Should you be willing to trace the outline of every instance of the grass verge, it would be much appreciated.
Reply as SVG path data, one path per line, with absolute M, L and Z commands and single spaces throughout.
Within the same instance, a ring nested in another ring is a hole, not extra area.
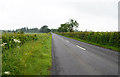
M 39 39 L 36 41 L 31 41 L 26 43 L 20 47 L 14 48 L 7 50 L 3 51 L 2 56 L 2 75 L 5 75 L 5 71 L 7 73 L 9 73 L 9 75 L 48 75 L 50 74 L 51 64 L 52 66 L 51 55 L 51 48 L 52 38 L 51 34 L 39 34 Z
M 64 36 L 66 37 L 77 40 L 83 42 L 94 45 L 105 48 L 110 49 L 115 51 L 120 52 L 120 49 L 116 47 L 106 45 L 102 45 L 97 43 L 90 42 L 85 40 L 82 40 L 78 38 L 68 37 L 70 36 Z M 63 35 L 62 34 L 62 36 L 63 36 Z

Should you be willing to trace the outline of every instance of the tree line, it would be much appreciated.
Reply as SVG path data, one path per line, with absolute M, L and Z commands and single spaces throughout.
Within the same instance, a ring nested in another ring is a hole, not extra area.
M 42 26 L 40 29 L 36 28 L 30 28 L 30 29 L 27 27 L 22 28 L 14 30 L 10 31 L 12 30 L 8 30 L 7 32 L 16 32 L 25 33 L 23 32 L 28 33 L 43 33 L 56 32 L 78 32 L 78 30 L 74 28 L 78 28 L 79 24 L 76 20 L 70 19 L 69 22 L 67 22 L 59 25 L 61 26 L 57 28 L 59 29 L 49 29 L 47 25 Z
M 41 29 L 35 28 L 30 28 L 30 29 L 27 27 L 22 28 L 14 30 L 9 30 L 6 32 L 16 32 L 25 33 L 23 32 L 28 33 L 49 33 L 51 30 L 47 27 L 49 26 L 45 25 L 40 28 Z

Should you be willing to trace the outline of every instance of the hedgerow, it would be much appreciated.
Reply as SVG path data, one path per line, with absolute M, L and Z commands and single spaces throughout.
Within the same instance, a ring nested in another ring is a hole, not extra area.
M 62 32 L 60 33 L 56 33 L 64 36 L 66 36 L 76 38 L 87 41 L 100 44 L 102 45 L 106 45 L 111 46 L 118 48 L 120 47 L 120 32 Z
M 3 51 L 7 49 L 14 48 L 14 47 L 18 47 L 22 46 L 25 42 L 35 40 L 39 39 L 38 38 L 36 34 L 26 34 L 12 33 L 3 33 L 2 36 L 2 45 L 1 43 L 2 49 Z

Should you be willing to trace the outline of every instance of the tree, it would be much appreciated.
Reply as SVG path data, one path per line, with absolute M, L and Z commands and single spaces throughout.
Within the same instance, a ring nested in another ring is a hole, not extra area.
M 40 32 L 45 33 L 51 32 L 50 31 L 50 30 L 47 25 L 45 25 L 41 27 Z
M 58 29 L 51 29 L 51 32 L 58 32 Z
M 28 26 L 26 29 L 26 32 L 28 32 L 29 28 L 28 30 Z
M 70 31 L 70 32 L 74 32 L 73 28 L 76 27 L 76 29 L 79 25 L 79 24 L 76 20 L 70 19 L 69 22 L 70 20 L 69 25 L 69 27 L 68 27 Z
M 61 24 L 61 25 L 58 29 L 59 32 L 74 32 L 74 28 L 76 27 L 76 29 L 79 25 L 79 24 L 76 20 L 70 19 L 69 22 L 67 22 L 63 24 Z
M 58 31 L 61 32 L 68 32 L 68 24 L 66 22 L 65 24 L 61 24 L 61 27 L 58 28 Z

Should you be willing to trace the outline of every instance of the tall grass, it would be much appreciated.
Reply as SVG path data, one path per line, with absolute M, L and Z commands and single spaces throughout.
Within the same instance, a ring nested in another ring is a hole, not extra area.
M 92 43 L 101 45 L 106 46 L 109 48 L 119 51 L 120 51 L 119 49 L 120 45 L 120 32 L 64 32 L 62 33 L 57 33 L 64 36 L 65 36 L 74 38 L 82 40 L 90 43 L 91 42 Z
M 9 75 L 7 74 L 12 75 L 48 75 L 50 74 L 51 64 L 52 64 L 51 59 L 51 44 L 52 38 L 50 33 L 46 34 L 35 34 L 37 35 L 31 34 L 28 35 L 24 34 L 21 35 L 17 34 L 4 34 L 3 36 L 3 40 L 5 41 L 2 41 L 8 43 L 5 45 L 11 45 L 11 39 L 16 39 L 20 41 L 21 41 L 20 44 L 21 46 L 18 47 L 19 43 L 18 44 L 12 40 L 14 44 L 13 45 L 12 43 L 13 47 L 6 48 L 3 50 L 2 57 L 2 75 Z
M 36 34 L 26 34 L 12 33 L 3 33 L 2 36 L 2 43 L 3 47 L 2 45 L 3 50 L 4 50 L 16 47 L 16 46 L 20 46 L 24 44 L 24 43 L 28 41 L 37 40 L 38 39 Z

